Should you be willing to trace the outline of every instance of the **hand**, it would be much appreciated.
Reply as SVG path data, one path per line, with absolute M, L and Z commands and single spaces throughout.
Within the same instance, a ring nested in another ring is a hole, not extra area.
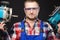
M 58 28 L 58 33 L 60 33 L 60 23 L 57 24 Z
M 3 21 L 1 22 L 0 23 L 0 29 L 3 30 L 4 30 L 4 24 L 5 26 L 4 21 Z

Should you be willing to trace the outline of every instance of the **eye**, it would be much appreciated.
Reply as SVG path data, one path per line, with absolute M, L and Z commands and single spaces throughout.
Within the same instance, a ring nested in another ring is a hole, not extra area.
M 25 8 L 25 10 L 31 10 L 31 8 Z
M 37 10 L 39 8 L 33 8 L 33 10 Z
M 29 10 L 34 9 L 32 10 L 37 10 L 39 8 L 25 8 L 25 10 Z

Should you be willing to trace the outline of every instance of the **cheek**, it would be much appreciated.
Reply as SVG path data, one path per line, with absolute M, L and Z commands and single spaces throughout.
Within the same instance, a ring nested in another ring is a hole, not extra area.
M 36 10 L 35 15 L 38 16 L 39 12 L 37 11 Z
M 37 15 L 39 12 L 39 10 L 35 11 L 36 13 Z
M 25 15 L 28 16 L 29 16 L 29 12 L 26 12 Z
M 28 11 L 24 11 L 27 16 L 29 13 Z
M 28 13 L 29 15 L 30 11 L 25 11 L 26 15 Z

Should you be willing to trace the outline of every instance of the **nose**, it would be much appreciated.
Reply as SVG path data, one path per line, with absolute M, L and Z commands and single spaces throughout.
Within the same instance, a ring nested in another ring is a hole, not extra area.
M 32 14 L 33 10 L 33 9 L 31 9 L 30 11 Z

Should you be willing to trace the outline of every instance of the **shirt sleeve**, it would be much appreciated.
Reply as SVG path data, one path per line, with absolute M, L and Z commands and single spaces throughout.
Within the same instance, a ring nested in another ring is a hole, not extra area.
M 20 28 L 21 23 L 19 22 L 17 23 L 16 23 L 12 26 L 14 26 L 13 30 L 14 32 L 12 36 L 12 40 L 19 40 L 21 35 L 21 26 Z
M 45 31 L 47 40 L 54 40 L 55 36 L 52 26 L 47 22 L 45 22 L 46 30 Z M 46 25 L 47 25 L 47 26 L 46 27 Z

